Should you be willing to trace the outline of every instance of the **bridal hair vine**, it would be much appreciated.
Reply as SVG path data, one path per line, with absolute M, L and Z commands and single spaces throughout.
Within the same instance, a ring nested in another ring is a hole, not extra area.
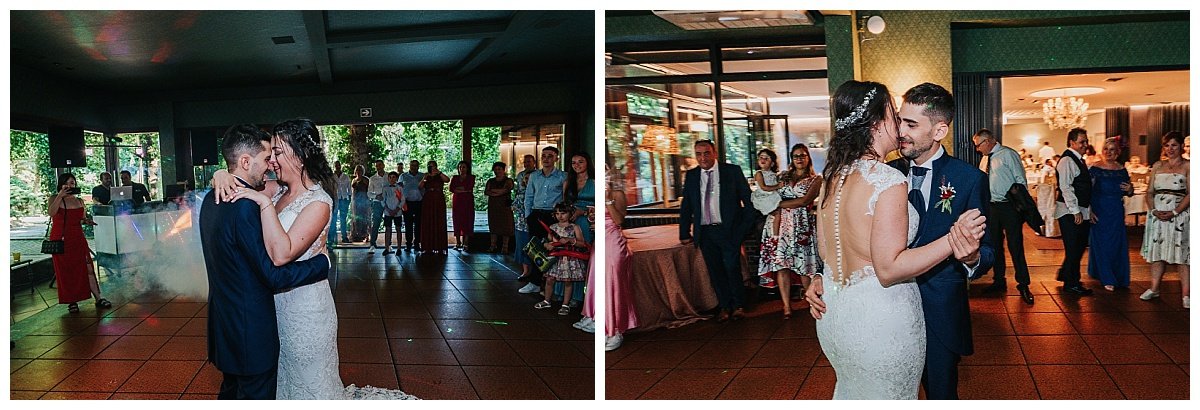
M 862 120 L 865 114 L 867 107 L 872 99 L 876 94 L 877 88 L 872 88 L 864 97 L 862 101 L 847 117 L 839 119 L 835 121 L 835 131 L 841 131 L 854 124 Z

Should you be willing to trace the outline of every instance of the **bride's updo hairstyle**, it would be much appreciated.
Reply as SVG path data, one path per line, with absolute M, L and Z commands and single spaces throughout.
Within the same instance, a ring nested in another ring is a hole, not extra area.
M 825 192 L 830 192 L 837 180 L 839 172 L 866 154 L 878 156 L 873 147 L 873 128 L 884 119 L 886 115 L 891 115 L 895 112 L 889 91 L 883 84 L 872 82 L 863 82 L 851 80 L 844 83 L 839 87 L 831 98 L 831 112 L 835 119 L 834 132 L 827 155 L 827 162 L 822 174 L 825 180 Z M 833 195 L 825 195 L 822 206 Z
M 329 164 L 321 142 L 321 138 L 316 125 L 309 119 L 294 119 L 278 123 L 272 128 L 272 133 L 280 138 L 300 160 L 303 168 L 301 172 L 306 173 L 313 181 L 318 182 L 331 198 L 337 198 L 336 185 L 333 171 Z

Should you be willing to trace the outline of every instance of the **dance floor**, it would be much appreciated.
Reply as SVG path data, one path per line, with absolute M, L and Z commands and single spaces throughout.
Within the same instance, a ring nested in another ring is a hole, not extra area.
M 1130 228 L 1130 241 L 1133 282 L 1130 289 L 1108 292 L 1084 273 L 1085 285 L 1095 290 L 1095 295 L 1085 298 L 1061 293 L 1061 284 L 1053 279 L 1063 254 L 1061 240 L 1036 237 L 1026 228 L 1026 246 L 1036 304 L 1026 306 L 1018 297 L 1010 266 L 1005 275 L 1009 278 L 1008 295 L 983 295 L 980 291 L 991 283 L 991 274 L 971 284 L 971 305 L 975 355 L 963 358 L 960 368 L 960 396 L 965 399 L 1189 399 L 1189 312 L 1182 308 L 1179 277 L 1169 272 L 1160 298 L 1145 303 L 1137 298 L 1149 285 L 1149 267 L 1140 256 L 1141 228 Z M 607 399 L 830 399 L 836 378 L 816 339 L 815 324 L 802 300 L 792 304 L 796 310 L 791 320 L 783 320 L 778 295 L 754 297 L 745 320 L 720 324 L 707 320 L 683 327 L 628 334 L 622 347 L 605 355 Z
M 400 389 L 423 399 L 592 399 L 594 395 L 594 337 L 570 326 L 581 317 L 575 308 L 569 316 L 557 316 L 554 309 L 533 310 L 540 296 L 519 294 L 510 257 L 450 251 L 450 257 L 367 254 L 366 249 L 337 249 L 335 260 L 338 268 L 334 282 L 339 322 L 339 351 L 343 383 Z M 89 301 L 80 304 L 81 312 L 73 315 L 56 302 L 55 290 L 42 284 L 31 294 L 28 290 L 12 295 L 12 313 L 23 320 L 11 322 L 10 399 L 215 399 L 222 374 L 206 361 L 206 301 L 157 291 L 136 291 L 142 284 L 136 273 L 103 278 L 103 289 L 114 308 L 98 312 Z

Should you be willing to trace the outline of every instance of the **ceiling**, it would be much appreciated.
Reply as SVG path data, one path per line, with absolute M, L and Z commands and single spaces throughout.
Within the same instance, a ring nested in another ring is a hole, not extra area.
M 1189 95 L 1190 86 L 1188 70 L 1176 71 L 1135 72 L 1017 77 L 1002 78 L 1003 110 L 1007 123 L 1042 122 L 1042 99 L 1031 97 L 1030 93 L 1040 90 L 1067 87 L 1101 87 L 1106 91 L 1081 97 L 1089 104 L 1089 112 L 1095 113 L 1102 112 L 1106 107 L 1140 105 L 1152 105 L 1190 102 Z M 1116 82 L 1106 80 L 1121 78 Z
M 594 11 L 577 11 L 10 11 L 12 63 L 101 90 L 158 91 L 226 87 L 337 83 L 411 77 L 463 78 L 475 74 L 496 74 L 594 68 Z

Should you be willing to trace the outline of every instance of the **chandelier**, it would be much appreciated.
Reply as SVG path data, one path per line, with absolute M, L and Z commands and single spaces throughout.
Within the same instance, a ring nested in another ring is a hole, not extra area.
M 1043 118 L 1050 129 L 1063 129 L 1080 128 L 1084 127 L 1087 117 L 1087 112 L 1089 105 L 1082 98 L 1070 97 L 1065 100 L 1061 97 L 1055 97 L 1047 100 L 1043 105 Z

